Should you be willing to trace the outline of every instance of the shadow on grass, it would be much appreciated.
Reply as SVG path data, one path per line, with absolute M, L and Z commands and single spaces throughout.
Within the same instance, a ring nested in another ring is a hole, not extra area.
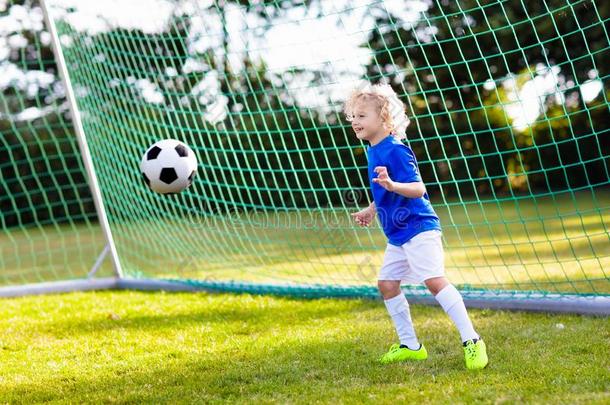
M 252 325 L 272 325 L 279 319 L 289 320 L 291 326 L 307 325 L 311 321 L 337 316 L 338 310 L 332 306 L 323 305 L 333 299 L 319 299 L 309 300 L 269 296 L 234 295 L 198 293 L 169 293 L 173 295 L 181 295 L 193 300 L 193 308 L 170 308 L 171 314 L 163 313 L 163 303 L 158 303 L 158 313 L 144 316 L 140 313 L 142 302 L 138 302 L 132 307 L 126 309 L 120 302 L 115 305 L 108 303 L 101 312 L 99 307 L 87 319 L 66 317 L 44 324 L 44 332 L 57 336 L 92 334 L 118 329 L 145 331 L 150 330 L 171 329 L 193 325 L 211 325 L 215 327 L 220 324 L 225 328 L 230 329 L 242 327 L 246 323 Z M 377 310 L 383 303 L 370 300 L 346 299 L 350 312 L 356 314 Z M 233 304 L 223 305 L 222 297 L 227 297 L 232 300 L 237 300 L 241 297 L 254 297 L 254 299 L 274 301 L 273 305 L 256 307 L 248 306 L 240 307 Z M 140 298 L 159 301 L 159 292 L 137 292 Z M 303 305 L 303 303 L 319 302 L 320 306 Z M 147 313 L 152 310 L 147 308 Z

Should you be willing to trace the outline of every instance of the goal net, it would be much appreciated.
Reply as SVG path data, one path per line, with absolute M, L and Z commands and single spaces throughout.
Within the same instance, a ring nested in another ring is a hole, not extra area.
M 609 5 L 598 1 L 358 1 L 170 1 L 158 0 L 86 2 L 72 0 L 0 2 L 0 155 L 0 284 L 7 286 L 85 278 L 106 246 L 112 249 L 95 275 L 112 276 L 118 267 L 124 279 L 169 280 L 196 288 L 314 296 L 331 295 L 372 296 L 387 240 L 378 225 L 360 229 L 349 216 L 370 202 L 365 145 L 356 138 L 341 111 L 348 91 L 364 81 L 390 83 L 406 106 L 411 119 L 406 142 L 415 152 L 432 203 L 442 222 L 447 276 L 469 297 L 516 301 L 536 296 L 575 299 L 610 296 L 609 208 L 610 116 L 608 105 Z M 152 143 L 169 138 L 181 140 L 194 150 L 200 163 L 193 185 L 178 196 L 152 193 L 142 181 L 138 162 Z M 407 295 L 425 295 L 421 286 L 404 285 Z

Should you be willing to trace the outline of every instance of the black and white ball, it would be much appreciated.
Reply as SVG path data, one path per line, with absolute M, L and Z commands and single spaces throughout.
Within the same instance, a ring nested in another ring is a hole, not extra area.
M 143 178 L 147 185 L 155 192 L 163 194 L 178 193 L 190 186 L 196 173 L 197 167 L 197 160 L 193 151 L 186 145 L 179 141 L 171 139 L 159 141 L 152 145 L 143 155 L 140 166 Z

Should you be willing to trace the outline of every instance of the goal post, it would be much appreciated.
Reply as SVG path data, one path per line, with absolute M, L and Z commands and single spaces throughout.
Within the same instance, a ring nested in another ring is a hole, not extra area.
M 78 142 L 80 153 L 87 175 L 87 182 L 90 188 L 95 207 L 96 215 L 105 238 L 106 244 L 92 268 L 88 274 L 89 278 L 94 275 L 102 261 L 108 254 L 112 263 L 116 277 L 120 278 L 123 276 L 119 257 L 114 242 L 111 229 L 109 225 L 102 196 L 88 146 L 74 92 L 66 66 L 60 42 L 57 33 L 54 20 L 49 14 L 47 3 L 45 0 L 40 0 L 41 7 L 44 15 L 44 19 L 51 39 L 52 48 L 55 59 L 69 106 L 70 115 L 76 138 Z

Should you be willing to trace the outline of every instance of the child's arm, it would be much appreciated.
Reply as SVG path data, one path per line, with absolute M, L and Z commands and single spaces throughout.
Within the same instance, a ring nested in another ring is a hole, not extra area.
M 386 166 L 379 166 L 374 169 L 378 176 L 372 180 L 387 190 L 401 195 L 407 198 L 420 198 L 425 194 L 426 190 L 425 185 L 421 182 L 416 182 L 402 183 L 391 180 L 388 174 Z

